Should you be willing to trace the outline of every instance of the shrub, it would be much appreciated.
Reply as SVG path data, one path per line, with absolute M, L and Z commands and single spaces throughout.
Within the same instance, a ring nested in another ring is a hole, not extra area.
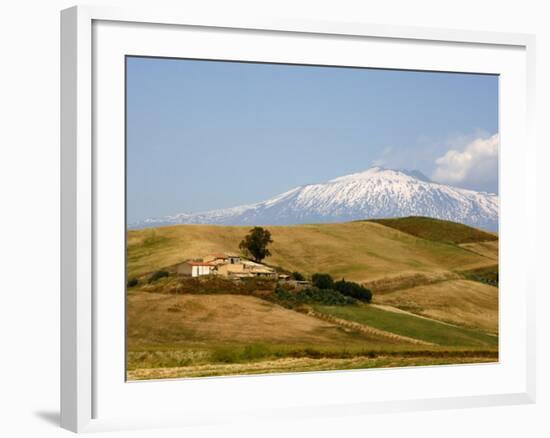
M 302 304 L 309 304 L 338 305 L 352 305 L 357 303 L 354 298 L 346 296 L 335 290 L 331 289 L 320 289 L 316 287 L 311 287 L 295 292 L 291 292 L 286 289 L 278 286 L 275 291 L 275 295 L 276 299 L 288 307 L 293 307 Z
M 321 273 L 316 273 L 312 275 L 312 285 L 320 289 L 334 289 L 334 282 L 332 278 L 329 274 Z
M 211 358 L 213 362 L 226 363 L 237 363 L 240 359 L 239 351 L 233 347 L 229 346 L 222 346 L 214 349 L 212 353 Z
M 149 279 L 149 283 L 155 282 L 156 281 L 161 278 L 170 276 L 169 275 L 169 272 L 161 270 L 162 271 L 157 271 L 153 273 Z
M 132 278 L 127 281 L 127 288 L 129 288 L 137 286 L 139 282 L 137 278 Z
M 241 355 L 243 359 L 247 361 L 256 360 L 264 358 L 268 356 L 272 353 L 268 346 L 258 343 L 250 344 L 245 347 Z
M 294 271 L 296 272 L 292 272 L 291 277 L 293 280 L 300 281 L 304 281 L 305 279 L 305 278 L 300 272 Z
M 298 301 L 295 293 L 291 292 L 283 287 L 277 286 L 275 289 L 274 294 L 275 300 L 287 307 L 293 308 L 297 303 L 298 305 Z
M 228 345 L 215 347 L 211 354 L 211 360 L 215 362 L 224 363 L 236 363 L 256 361 L 262 359 L 284 353 L 284 347 L 282 350 L 275 347 L 259 343 L 253 343 L 255 344 L 250 344 L 243 347 Z
M 346 281 L 343 279 L 334 283 L 334 288 L 342 294 L 346 296 L 354 298 L 358 300 L 371 303 L 372 298 L 372 293 L 370 290 L 359 284 L 354 282 Z

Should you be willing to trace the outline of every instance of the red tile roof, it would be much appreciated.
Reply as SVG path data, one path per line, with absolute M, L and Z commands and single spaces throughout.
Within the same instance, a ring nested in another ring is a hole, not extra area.
M 207 262 L 195 262 L 191 261 L 186 263 L 190 264 L 188 265 L 195 266 L 212 266 L 212 264 Z

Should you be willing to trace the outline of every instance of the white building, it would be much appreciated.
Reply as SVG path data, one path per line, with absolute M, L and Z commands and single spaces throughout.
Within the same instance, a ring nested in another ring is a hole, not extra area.
M 214 267 L 212 264 L 205 262 L 201 262 L 187 261 L 182 263 L 181 263 L 176 266 L 176 271 L 178 274 L 189 275 L 192 277 L 197 277 L 211 274 Z

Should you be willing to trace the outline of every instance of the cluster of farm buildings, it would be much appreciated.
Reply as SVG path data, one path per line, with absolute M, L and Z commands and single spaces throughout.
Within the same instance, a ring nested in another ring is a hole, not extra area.
M 174 266 L 176 273 L 193 277 L 197 277 L 211 275 L 218 275 L 223 277 L 239 279 L 240 278 L 252 278 L 256 277 L 274 279 L 287 279 L 288 275 L 276 273 L 276 270 L 268 266 L 245 259 L 236 254 L 213 254 L 198 261 L 193 261 L 189 260 L 178 264 Z

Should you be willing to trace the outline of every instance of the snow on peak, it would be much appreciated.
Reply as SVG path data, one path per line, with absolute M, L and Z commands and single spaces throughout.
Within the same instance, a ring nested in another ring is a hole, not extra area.
M 391 180 L 395 182 L 403 181 L 404 182 L 410 179 L 417 179 L 423 181 L 430 182 L 430 179 L 417 170 L 393 169 L 389 169 L 379 166 L 374 166 L 364 171 L 338 177 L 329 181 L 329 183 L 350 182 L 363 180 L 380 179 Z
M 498 195 L 462 189 L 433 182 L 419 171 L 397 170 L 375 166 L 364 171 L 338 177 L 324 183 L 306 185 L 295 188 L 262 202 L 225 209 L 193 214 L 183 214 L 157 219 L 149 219 L 135 225 L 138 227 L 184 223 L 238 225 L 280 225 L 310 223 L 338 222 L 362 219 L 410 216 L 425 216 L 449 220 L 496 231 L 498 224 Z
M 386 169 L 382 167 L 376 166 L 368 169 L 364 171 L 350 174 L 338 177 L 328 181 L 329 183 L 336 182 L 348 182 L 353 181 L 366 180 L 371 179 L 377 177 L 389 177 L 393 175 L 396 171 Z

